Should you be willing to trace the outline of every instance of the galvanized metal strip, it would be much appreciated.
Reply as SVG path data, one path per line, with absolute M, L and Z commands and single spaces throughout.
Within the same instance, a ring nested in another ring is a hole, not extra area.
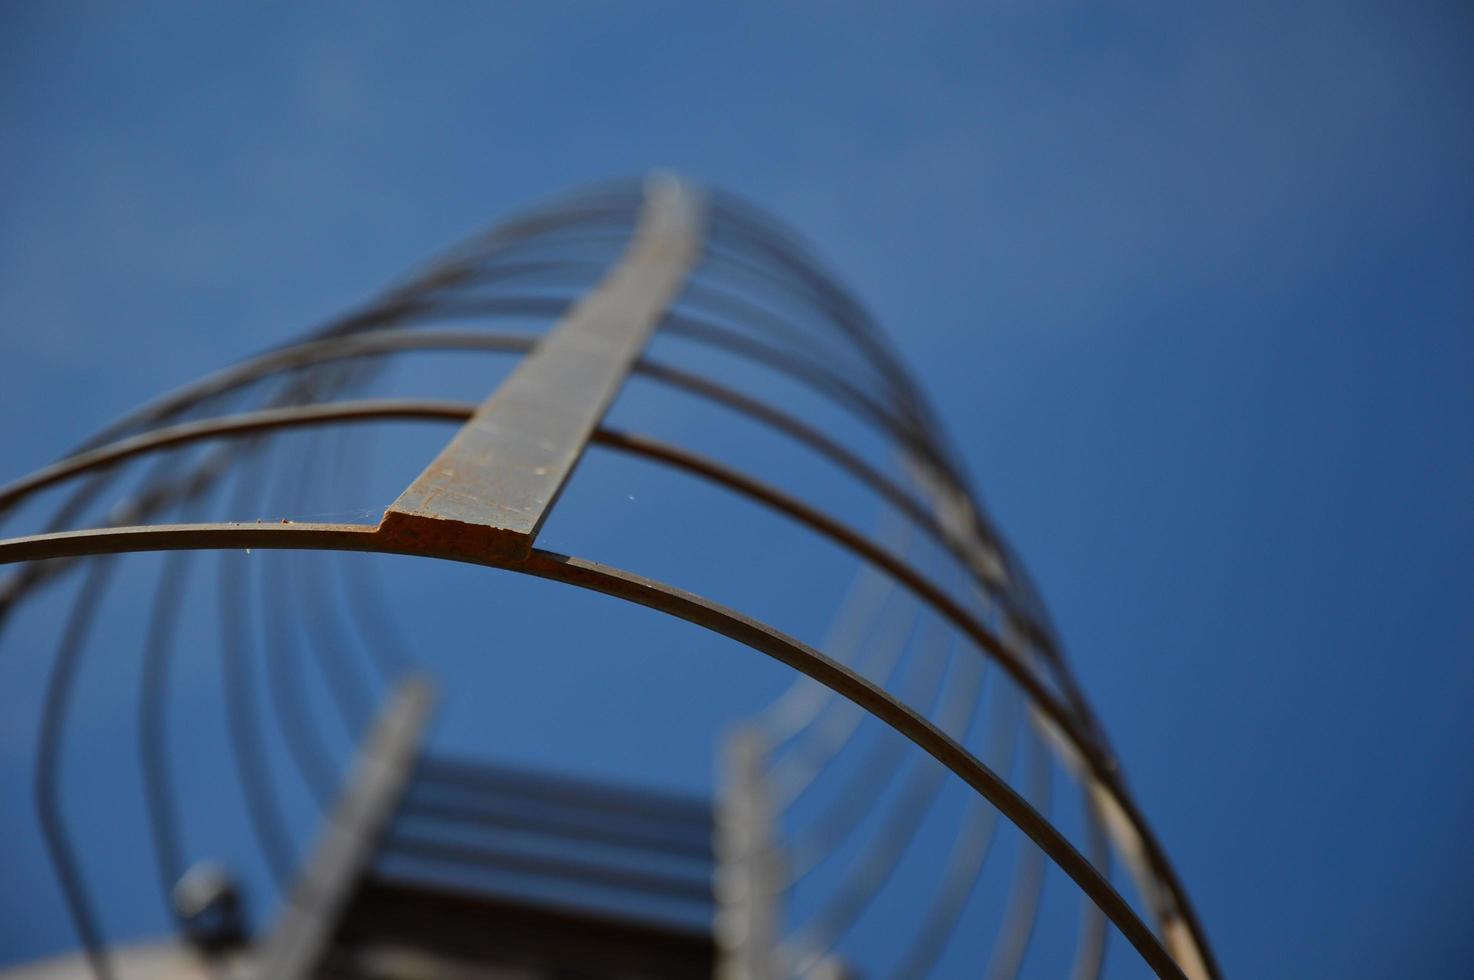
M 723 754 L 725 780 L 715 835 L 719 860 L 715 881 L 718 905 L 714 927 L 719 952 L 717 980 L 772 980 L 784 972 L 777 957 L 782 869 L 782 859 L 774 837 L 774 814 L 766 781 L 767 747 L 761 732 L 750 728 L 734 731 L 726 737 Z
M 278 925 L 263 947 L 258 977 L 276 980 L 294 980 L 315 975 L 332 939 L 340 915 L 374 852 L 388 819 L 409 780 L 434 698 L 433 687 L 425 677 L 413 676 L 399 685 L 365 743 L 347 788 L 326 825 L 326 831 L 292 893 Z
M 647 186 L 647 200 L 632 244 L 610 274 L 557 324 L 465 425 L 441 453 L 386 511 L 379 530 L 401 542 L 433 547 L 454 541 L 465 549 L 510 560 L 525 559 L 565 483 L 701 251 L 701 201 L 696 191 L 671 178 L 653 178 Z

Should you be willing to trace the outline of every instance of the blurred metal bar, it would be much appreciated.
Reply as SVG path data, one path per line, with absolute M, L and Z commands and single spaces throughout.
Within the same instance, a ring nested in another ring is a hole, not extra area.
M 416 789 L 440 787 L 459 790 L 473 796 L 478 793 L 496 798 L 512 798 L 641 817 L 689 827 L 709 828 L 713 814 L 708 802 L 668 792 L 636 788 L 587 779 L 552 775 L 507 767 L 490 765 L 437 756 L 423 761 L 416 775 Z
M 409 796 L 405 801 L 396 820 L 397 825 L 451 824 L 486 829 L 509 830 L 542 837 L 564 838 L 704 862 L 709 862 L 713 855 L 709 824 L 703 825 L 700 833 L 681 834 L 666 828 L 657 829 L 604 815 L 580 817 L 566 812 L 499 806 L 483 802 L 451 800 L 424 800 Z
M 417 667 L 418 661 L 404 630 L 393 610 L 388 593 L 373 559 L 356 557 L 341 551 L 326 555 L 347 605 L 348 618 L 380 682 L 393 682 Z M 344 433 L 341 445 L 343 452 L 342 461 L 334 468 L 340 473 L 348 472 L 347 483 L 356 486 L 364 485 L 373 469 L 374 440 L 356 438 L 360 433 Z
M 160 894 L 166 908 L 173 914 L 172 890 L 185 869 L 185 850 L 180 823 L 180 811 L 170 765 L 167 710 L 178 621 L 190 580 L 189 569 L 194 563 L 194 552 L 169 552 L 164 557 L 149 616 L 140 678 L 139 709 L 137 722 L 141 776 Z M 185 515 L 193 516 L 193 507 Z
M 590 438 L 649 339 L 700 250 L 701 201 L 693 190 L 672 179 L 653 179 L 633 243 L 617 267 L 548 334 L 466 424 L 444 450 L 385 512 L 380 532 L 406 543 L 456 539 L 489 553 L 517 560 L 525 557 Z
M 290 880 L 296 855 L 287 821 L 268 768 L 268 754 L 264 742 L 256 681 L 256 633 L 247 612 L 252 581 L 243 555 L 226 549 L 218 555 L 218 617 L 222 671 L 222 693 L 229 745 L 245 804 L 247 820 L 276 888 L 285 889 Z M 258 495 L 270 461 L 269 454 L 255 467 L 240 469 L 230 504 L 233 511 Z
M 833 697 L 827 700 L 820 715 L 787 748 L 787 753 L 771 763 L 767 775 L 768 789 L 777 810 L 787 810 L 811 788 L 822 774 L 853 740 L 867 715 L 849 701 Z M 922 607 L 907 601 L 906 596 L 898 590 L 888 595 L 882 613 L 883 617 L 868 637 L 866 655 L 846 664 L 885 685 L 893 684 L 903 672 L 904 656 L 923 620 Z
M 577 885 L 596 886 L 615 892 L 631 892 L 678 900 L 707 903 L 712 901 L 711 884 L 707 877 L 656 872 L 614 863 L 531 854 L 475 843 L 430 839 L 419 835 L 393 834 L 386 839 L 380 856 L 387 859 L 406 857 L 443 865 L 461 872 L 476 868 L 518 876 L 565 881 Z
M 791 887 L 823 864 L 870 814 L 902 766 L 911 744 L 887 731 L 882 739 L 868 751 L 863 761 L 810 825 L 792 835 L 786 887 Z M 948 664 L 953 660 L 950 638 L 929 620 L 931 642 L 920 642 L 928 663 L 917 667 L 900 699 L 909 705 L 931 705 L 934 712 Z M 969 674 L 965 683 L 954 680 L 937 717 L 939 726 L 960 739 L 963 733 L 955 730 L 960 719 L 971 717 L 981 693 L 984 663 L 974 658 L 960 658 L 958 670 Z M 943 653 L 936 657 L 925 649 L 936 645 Z M 915 780 L 907 782 L 907 792 L 917 791 Z
M 343 729 L 354 742 L 362 736 L 372 716 L 375 697 L 365 674 L 360 670 L 360 660 L 349 647 L 350 628 L 338 618 L 338 607 L 331 591 L 330 556 L 324 552 L 308 552 L 283 555 L 287 570 L 281 577 L 288 586 L 281 608 L 274 613 L 289 621 L 295 620 L 331 697 Z M 323 453 L 321 431 L 312 431 L 302 445 L 297 465 L 298 482 L 293 499 L 284 500 L 274 513 L 301 513 L 304 509 L 325 506 L 317 497 L 325 475 L 340 473 L 348 463 L 343 452 L 347 442 L 342 431 L 335 433 L 334 453 Z
M 380 418 L 392 412 L 399 417 L 447 418 L 446 411 L 432 406 L 457 405 L 459 415 L 449 416 L 465 418 L 465 402 L 429 402 L 418 400 L 365 400 L 279 407 L 186 423 L 153 430 L 93 449 L 58 462 L 0 490 L 0 506 L 16 502 L 36 491 L 89 471 L 107 467 L 160 449 L 192 443 L 203 439 L 243 435 L 284 428 L 317 426 L 330 422 Z
M 831 619 L 819 647 L 840 662 L 851 664 L 872 629 L 878 614 L 896 590 L 895 585 L 869 565 L 861 564 L 839 608 Z M 799 675 L 749 723 L 763 730 L 770 745 L 778 746 L 808 730 L 834 696 L 833 692 L 809 678 Z
M 866 910 L 886 884 L 903 855 L 915 839 L 918 828 L 930 810 L 948 772 L 925 756 L 917 758 L 905 782 L 879 827 L 851 863 L 842 883 L 805 925 L 784 940 L 783 949 L 792 951 L 787 958 L 799 976 L 813 976 L 823 959 Z M 973 658 L 961 661 L 968 676 L 956 686 L 935 725 L 960 743 L 971 725 L 978 701 L 976 694 L 984 677 L 984 663 Z
M 66 903 L 91 970 L 99 980 L 108 980 L 114 975 L 101 927 L 64 820 L 57 773 L 74 682 L 87 637 L 117 562 L 108 558 L 93 563 L 79 591 L 48 675 L 35 757 L 34 793 L 37 818 Z
M 262 980 L 303 980 L 314 975 L 325 954 L 341 914 L 366 868 L 392 811 L 409 779 L 434 698 L 431 682 L 422 677 L 412 677 L 398 685 L 362 749 L 343 793 L 273 932 L 262 946 L 257 975 Z
M 778 957 L 778 899 L 782 870 L 774 836 L 774 815 L 766 780 L 766 745 L 760 729 L 748 728 L 731 733 L 724 744 L 723 773 L 725 778 L 717 827 L 718 864 L 715 883 L 718 906 L 715 929 L 718 951 L 717 980 L 774 980 L 787 973 Z
M 308 695 L 304 661 L 308 655 L 319 660 L 325 653 L 309 642 L 304 650 L 292 613 L 294 591 L 285 573 L 296 556 L 288 552 L 269 552 L 249 560 L 231 555 L 245 567 L 245 575 L 255 579 L 253 590 L 269 701 L 292 764 L 320 812 L 330 812 L 337 789 L 338 764 L 323 728 L 322 713 L 314 710 Z M 266 494 L 246 505 L 261 506 L 263 500 L 270 511 L 283 512 L 290 504 L 290 487 L 307 469 L 308 459 L 285 458 L 280 439 L 272 439 L 269 448 L 280 461 Z
M 986 969 L 985 980 L 1015 980 L 1022 966 L 1035 930 L 1045 871 L 1044 853 L 1027 840 L 1021 840 L 1019 858 L 1004 920 L 1001 925 Z M 1038 738 L 1030 737 L 1024 739 L 1023 749 L 1028 759 L 1028 783 L 1026 790 L 1031 803 L 1047 816 L 1052 805 L 1051 781 L 1052 773 L 1051 758 Z
M 999 812 L 988 800 L 978 797 L 970 801 L 945 862 L 946 872 L 924 914 L 921 924 L 891 976 L 895 980 L 917 980 L 930 974 L 952 936 L 979 881 L 996 836 Z M 979 756 L 982 760 L 1006 777 L 1013 767 L 1014 748 L 1021 725 L 1022 714 L 1016 689 L 1004 682 L 996 686 L 991 702 L 989 727 Z
M 1107 937 L 1107 923 L 1100 910 L 1088 901 L 1082 901 L 1080 929 L 1075 959 L 1071 969 L 1071 980 L 1096 980 L 1103 971 Z M 1086 856 L 1109 877 L 1111 855 L 1108 838 L 1088 793 L 1082 790 L 1081 801 L 1084 812 Z

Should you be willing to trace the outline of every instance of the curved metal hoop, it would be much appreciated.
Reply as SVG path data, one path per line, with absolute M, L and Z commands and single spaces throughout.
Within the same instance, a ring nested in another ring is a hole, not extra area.
M 1103 911 L 1159 977 L 1185 979 L 1185 975 L 1129 904 L 1071 843 L 1002 778 L 933 723 L 860 674 L 762 622 L 675 587 L 599 563 L 536 549 L 526 562 L 502 562 L 451 552 L 434 554 L 398 548 L 378 537 L 371 526 L 303 523 L 279 525 L 219 524 L 145 526 L 58 533 L 0 541 L 0 563 L 178 549 L 333 549 L 438 558 L 503 569 L 568 584 L 629 601 L 717 632 L 803 673 L 856 704 L 925 751 L 990 802 L 1034 842 Z
M 273 351 L 191 384 L 128 417 L 135 423 L 163 419 L 195 403 L 287 369 L 389 353 L 435 350 L 471 350 L 502 353 L 526 352 L 536 346 L 537 335 L 458 330 L 399 330 L 378 331 L 311 341 Z M 950 552 L 985 585 L 994 586 L 986 574 L 987 562 L 978 560 L 963 541 L 940 525 L 915 496 L 827 436 L 793 416 L 700 375 L 645 358 L 633 365 L 636 373 L 732 409 L 810 447 L 861 482 Z M 100 464 L 100 460 L 120 461 L 137 454 L 207 436 L 210 432 L 210 420 L 170 428 L 168 436 L 154 435 L 162 442 L 151 442 L 147 433 L 102 445 L 91 439 L 86 449 L 0 489 L 0 515 L 28 494 Z M 284 426 L 307 425 L 359 418 L 351 413 L 335 417 L 330 410 L 299 406 L 258 413 L 260 422 L 241 419 L 218 431 L 223 436 Z M 1047 630 L 1021 610 L 1011 608 L 1028 639 L 1039 644 L 1074 710 L 1098 738 L 1098 726 L 1074 688 Z M 401 400 L 405 417 L 414 417 L 416 401 Z M 365 405 L 363 418 L 373 417 L 375 409 Z M 392 403 L 384 401 L 384 411 L 392 412 Z M 109 428 L 121 431 L 124 422 Z M 439 417 L 431 408 L 427 417 Z
M 860 557 L 898 581 L 954 625 L 988 656 L 1000 664 L 1050 721 L 1067 737 L 1073 750 L 1084 758 L 1097 779 L 1108 780 L 1113 766 L 1079 730 L 1072 714 L 1017 656 L 943 590 L 906 563 L 873 543 L 868 537 L 775 488 L 710 459 L 647 437 L 602 427 L 593 432 L 593 442 L 669 465 L 709 480 L 783 513 Z M 397 399 L 317 404 L 249 413 L 155 430 L 63 460 L 0 493 L 0 507 L 16 502 L 29 494 L 82 473 L 157 450 L 211 438 L 330 423 L 399 420 L 465 421 L 477 408 L 471 403 L 428 400 Z

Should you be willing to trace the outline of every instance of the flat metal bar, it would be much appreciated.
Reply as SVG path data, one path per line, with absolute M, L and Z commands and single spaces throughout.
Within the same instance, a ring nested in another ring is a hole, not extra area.
M 469 403 L 410 399 L 371 399 L 343 402 L 329 402 L 265 409 L 183 423 L 155 429 L 66 458 L 0 489 L 0 508 L 6 507 L 38 491 L 88 472 L 105 468 L 166 448 L 189 444 L 208 439 L 239 436 L 280 429 L 319 426 L 334 422 L 383 420 L 387 418 L 406 419 L 455 420 L 467 417 Z
M 34 805 L 43 840 L 92 975 L 101 980 L 113 980 L 116 975 L 93 897 L 84 877 L 76 847 L 65 822 L 58 770 L 76 675 L 96 614 L 117 565 L 109 559 L 94 563 L 75 600 L 66 627 L 48 673 L 34 761 Z
M 315 975 L 354 888 L 367 869 L 390 815 L 409 780 L 434 697 L 430 681 L 417 675 L 399 684 L 365 743 L 343 794 L 273 933 L 263 947 L 258 976 L 275 980 L 295 980 Z
M 668 791 L 633 787 L 573 776 L 556 775 L 441 756 L 424 760 L 416 774 L 416 790 L 426 787 L 456 790 L 472 795 L 490 796 L 589 811 L 598 810 L 709 828 L 713 817 L 713 808 L 708 801 Z
M 534 837 L 559 839 L 570 838 L 580 842 L 670 856 L 675 858 L 709 862 L 713 856 L 710 826 L 686 837 L 656 829 L 612 820 L 602 816 L 580 818 L 562 814 L 492 806 L 479 802 L 419 800 L 406 798 L 396 819 L 398 826 L 448 825 L 481 830 L 508 830 Z
M 720 980 L 773 980 L 784 972 L 778 953 L 782 859 L 775 840 L 774 813 L 766 779 L 767 747 L 761 732 L 755 729 L 738 729 L 727 736 L 723 751 L 725 784 L 720 803 L 716 836 L 718 863 L 716 880 L 718 905 L 715 926 L 719 960 L 715 976 Z
M 701 202 L 698 193 L 673 178 L 653 178 L 647 185 L 646 202 L 635 237 L 622 259 L 599 285 L 571 309 L 480 408 L 440 454 L 385 512 L 380 531 L 398 540 L 423 544 L 453 540 L 487 554 L 511 560 L 524 560 L 574 467 L 701 251 Z
M 390 836 L 384 846 L 383 857 L 415 859 L 424 864 L 447 867 L 463 872 L 479 868 L 525 879 L 561 881 L 616 893 L 632 892 L 667 898 L 705 903 L 712 902 L 711 883 L 708 876 L 662 872 L 621 863 L 536 854 L 461 841 L 437 840 L 406 834 Z

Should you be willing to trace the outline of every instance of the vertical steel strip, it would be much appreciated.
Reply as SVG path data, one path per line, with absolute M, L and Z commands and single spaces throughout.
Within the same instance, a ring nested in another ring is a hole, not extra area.
M 726 784 L 719 805 L 715 840 L 718 862 L 714 887 L 718 904 L 715 930 L 718 949 L 717 980 L 775 980 L 783 972 L 777 958 L 779 930 L 778 898 L 783 872 L 774 834 L 773 815 L 766 777 L 767 749 L 761 732 L 748 728 L 732 732 L 725 741 L 723 765 Z
M 379 531 L 411 547 L 450 547 L 459 552 L 523 561 L 574 467 L 701 251 L 703 201 L 695 190 L 671 177 L 652 177 L 647 183 L 646 200 L 632 243 L 604 280 L 570 310 L 479 409 L 438 456 L 386 511 Z
M 277 926 L 263 944 L 256 977 L 266 980 L 302 980 L 316 974 L 330 945 L 341 914 L 379 842 L 382 832 L 411 775 L 434 698 L 433 687 L 426 678 L 416 675 L 400 683 L 366 741 L 344 793 L 326 824 L 324 834 L 294 887 Z

